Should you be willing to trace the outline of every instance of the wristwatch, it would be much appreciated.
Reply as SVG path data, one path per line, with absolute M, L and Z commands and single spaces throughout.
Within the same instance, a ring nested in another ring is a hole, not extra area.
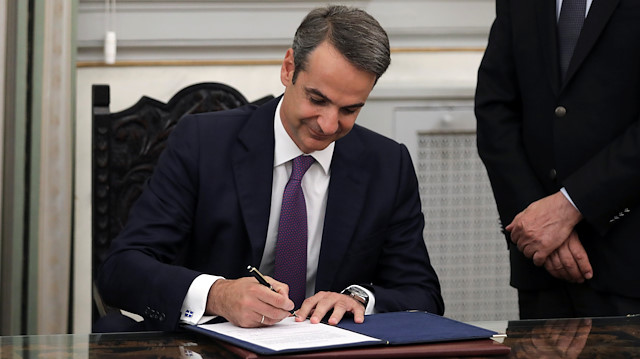
M 364 306 L 365 310 L 366 309 L 369 301 L 369 297 L 367 293 L 363 290 L 360 288 L 355 286 L 351 286 L 343 290 L 341 293 L 349 296 L 353 298 Z

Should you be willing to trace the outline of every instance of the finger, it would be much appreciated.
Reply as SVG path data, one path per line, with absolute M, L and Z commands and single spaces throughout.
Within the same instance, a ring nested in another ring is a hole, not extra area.
M 293 308 L 293 302 L 281 294 L 274 292 L 267 287 L 257 284 L 251 290 L 248 295 L 249 299 L 244 302 L 243 307 L 247 309 L 250 309 L 259 315 L 259 320 L 263 314 L 267 318 L 269 318 L 268 323 L 272 325 L 291 315 L 289 311 Z
M 542 266 L 548 257 L 550 253 L 542 249 L 538 249 L 529 257 L 533 259 L 533 263 L 537 266 Z
M 253 307 L 253 309 L 258 315 L 257 317 L 259 322 L 261 320 L 261 316 L 264 315 L 266 320 L 262 321 L 271 325 L 277 323 L 291 315 L 290 314 L 289 311 L 283 310 L 284 309 L 274 307 L 264 302 L 260 302 Z
M 320 301 L 316 306 L 310 316 L 310 321 L 313 325 L 314 324 L 320 323 L 327 313 L 332 309 L 333 309 L 333 305 L 328 305 L 327 302 Z
M 518 244 L 520 236 L 518 224 L 517 224 L 520 217 L 519 213 L 512 221 L 510 224 L 505 227 L 505 231 L 510 232 L 510 237 L 511 241 L 515 244 Z
M 357 323 L 364 323 L 364 315 L 365 309 L 363 305 L 358 301 L 356 299 L 343 294 L 341 294 L 339 299 L 334 303 L 333 307 L 333 311 L 331 316 L 328 322 L 331 325 L 335 325 L 339 323 L 344 316 L 345 313 L 349 312 L 353 314 L 354 322 Z
M 577 264 L 578 268 L 582 275 L 586 279 L 591 279 L 593 276 L 593 270 L 587 255 L 586 251 L 582 245 L 577 235 L 574 231 L 570 237 L 568 245 L 569 250 L 572 254 Z
M 365 308 L 363 307 L 361 303 L 358 302 L 356 307 L 355 308 L 352 312 L 354 316 L 354 322 L 357 323 L 363 323 L 364 321 Z
M 328 321 L 329 326 L 330 325 L 337 325 L 341 320 L 346 312 L 346 308 L 342 306 L 334 306 L 333 309 L 332 313 Z
M 516 245 L 521 252 L 527 256 L 527 258 L 531 258 L 536 251 L 536 246 L 535 241 L 529 238 L 522 236 L 517 241 Z
M 515 218 L 514 219 L 514 220 L 505 227 L 505 229 L 510 231 L 513 227 L 514 226 Z
M 263 286 L 262 287 L 259 298 L 261 301 L 272 307 L 276 308 L 280 311 L 284 311 L 288 313 L 289 311 L 293 310 L 295 305 L 292 300 L 288 296 L 288 287 L 286 284 L 274 281 L 275 282 L 271 284 L 275 291 Z
M 265 276 L 265 277 L 275 291 L 287 297 L 288 298 L 289 291 L 289 287 L 286 283 L 280 282 L 268 276 Z
M 526 248 L 529 247 L 529 243 L 527 243 L 523 240 L 519 241 L 516 244 L 519 251 L 526 255 L 525 252 Z M 529 256 L 528 258 L 530 258 Z
M 262 315 L 258 313 L 257 314 L 257 322 L 256 327 L 262 327 L 271 326 L 275 324 L 280 322 L 283 318 L 272 318 L 267 315 Z
M 561 263 L 568 276 L 568 281 L 578 283 L 582 283 L 584 280 L 583 276 L 579 269 L 575 259 L 573 255 L 569 249 L 568 245 L 564 244 L 558 249 L 558 254 L 560 258 Z
M 235 317 L 235 319 L 231 322 L 237 326 L 244 328 L 255 328 L 264 326 L 268 325 L 268 318 L 265 316 L 263 321 L 263 315 L 257 312 L 252 310 L 245 313 L 239 316 Z
M 312 312 L 310 316 L 310 321 L 312 324 L 316 324 L 320 322 L 328 312 L 334 308 L 335 304 L 338 299 L 342 299 L 343 294 L 328 292 L 317 292 L 314 296 L 310 297 L 314 300 L 309 304 L 313 304 Z
M 567 280 L 568 276 L 565 271 L 560 261 L 558 253 L 554 251 L 548 258 L 544 265 L 545 269 L 553 276 L 558 279 Z
M 310 317 L 313 312 L 313 311 L 318 300 L 318 299 L 315 294 L 314 296 L 305 299 L 302 304 L 300 308 L 296 310 L 296 312 L 297 316 L 296 321 L 300 322 L 305 320 Z
M 514 222 L 516 220 L 512 221 L 509 225 L 508 224 L 505 228 L 506 231 L 511 232 L 514 228 L 515 225 Z

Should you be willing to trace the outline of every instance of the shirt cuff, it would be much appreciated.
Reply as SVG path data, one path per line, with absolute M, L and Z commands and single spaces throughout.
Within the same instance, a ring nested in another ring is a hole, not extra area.
M 204 316 L 208 297 L 208 294 L 211 287 L 218 279 L 224 279 L 224 277 L 216 276 L 205 274 L 201 274 L 193 280 L 186 295 L 181 308 L 180 322 L 188 324 L 199 324 L 215 317 L 213 316 Z
M 566 187 L 562 187 L 560 190 L 561 192 L 565 197 L 572 205 L 579 213 L 580 211 L 574 203 L 565 188 Z
M 364 287 L 357 285 L 350 285 L 347 289 L 355 287 L 356 288 L 363 290 L 368 296 L 369 300 L 365 309 L 365 315 L 374 314 L 378 312 L 376 311 L 375 310 L 375 297 L 373 293 L 371 291 Z

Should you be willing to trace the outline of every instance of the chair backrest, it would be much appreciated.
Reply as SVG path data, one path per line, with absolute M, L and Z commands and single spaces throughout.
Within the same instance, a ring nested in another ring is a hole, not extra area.
M 111 242 L 123 228 L 126 222 L 130 208 L 141 193 L 145 182 L 151 175 L 171 131 L 182 117 L 187 114 L 232 109 L 248 103 L 244 96 L 232 87 L 218 83 L 200 83 L 182 89 L 165 104 L 154 99 L 144 96 L 133 106 L 120 112 L 111 113 L 109 109 L 110 99 L 110 89 L 108 85 L 92 85 L 92 235 L 92 274 L 95 279 L 98 270 L 106 255 Z M 100 307 L 93 309 L 94 321 L 97 315 L 104 315 Z M 274 96 L 268 96 L 255 102 L 262 103 Z M 94 299 L 99 295 L 94 290 Z

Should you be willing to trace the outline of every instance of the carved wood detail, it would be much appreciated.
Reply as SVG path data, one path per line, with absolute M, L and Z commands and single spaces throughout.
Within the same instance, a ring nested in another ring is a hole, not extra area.
M 92 220 L 93 256 L 92 273 L 94 278 L 107 253 L 110 243 L 124 227 L 130 208 L 142 192 L 145 183 L 152 173 L 160 155 L 164 149 L 169 135 L 183 115 L 231 109 L 248 103 L 244 96 L 231 87 L 217 83 L 203 83 L 190 86 L 180 91 L 166 104 L 145 96 L 130 108 L 116 113 L 109 113 L 109 85 L 93 85 L 93 137 Z

